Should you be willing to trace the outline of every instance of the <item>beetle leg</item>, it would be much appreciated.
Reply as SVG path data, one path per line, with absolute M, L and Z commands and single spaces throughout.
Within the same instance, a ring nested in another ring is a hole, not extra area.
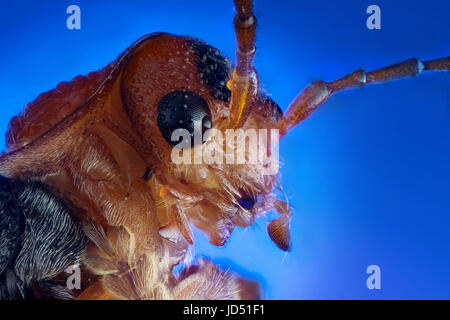
M 223 272 L 208 259 L 198 259 L 197 264 L 189 266 L 182 271 L 178 282 L 173 291 L 174 299 L 179 300 L 198 300 L 209 299 L 213 300 L 240 299 L 261 299 L 261 294 L 259 285 L 255 282 L 246 280 L 228 271 Z
M 321 81 L 314 81 L 299 94 L 290 105 L 280 121 L 278 125 L 281 137 L 285 134 L 315 111 L 321 105 L 334 93 L 344 90 L 362 87 L 368 84 L 374 84 L 417 75 L 424 71 L 450 71 L 450 57 L 442 58 L 423 62 L 417 59 L 411 59 L 367 73 L 363 70 L 358 70 L 344 77 L 329 83 Z
M 199 201 L 203 198 L 202 197 L 194 194 L 191 190 L 181 183 L 176 182 L 173 184 L 165 184 L 160 190 L 161 197 L 163 193 L 169 193 L 179 200 L 181 200 L 194 203 Z
M 160 196 L 164 199 L 167 204 L 168 208 L 168 213 L 169 223 L 166 225 L 160 228 L 159 233 L 161 236 L 173 242 L 177 242 L 178 240 L 174 233 L 173 227 L 176 227 L 181 234 L 189 244 L 193 245 L 193 233 L 188 220 L 186 216 L 178 204 L 176 204 L 176 196 L 172 194 L 170 190 L 165 186 L 160 189 Z
M 174 221 L 180 232 L 183 236 L 187 242 L 193 245 L 194 241 L 193 240 L 193 233 L 187 218 L 183 211 L 182 211 L 178 205 L 173 205 L 170 210 L 171 214 L 171 217 Z
M 177 199 L 192 203 L 198 202 L 203 198 L 198 193 L 196 189 L 186 185 L 182 183 L 176 179 L 172 177 L 162 174 L 164 171 L 157 169 L 152 169 L 159 185 L 162 185 L 160 192 L 160 196 L 163 197 L 161 193 L 167 192 L 165 193 L 170 194 Z M 146 183 L 150 184 L 154 182 L 150 181 Z

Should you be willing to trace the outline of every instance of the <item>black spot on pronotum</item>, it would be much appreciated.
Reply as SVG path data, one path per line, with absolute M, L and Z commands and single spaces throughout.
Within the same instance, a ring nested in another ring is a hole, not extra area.
M 231 66 L 230 62 L 220 54 L 219 50 L 197 39 L 190 39 L 189 42 L 194 50 L 198 58 L 197 68 L 201 78 L 205 84 L 209 87 L 212 96 L 225 102 L 229 102 L 231 97 L 231 92 L 226 85 L 229 78 Z
M 183 90 L 178 90 L 168 93 L 158 102 L 157 119 L 158 126 L 165 140 L 172 145 L 176 145 L 181 141 L 181 137 L 178 141 L 172 141 L 172 134 L 177 129 L 184 129 L 188 131 L 191 137 L 191 145 L 194 145 L 195 141 L 194 136 L 195 122 L 201 122 L 201 136 L 203 137 L 204 132 L 212 127 L 210 111 L 207 103 L 203 98 L 189 91 Z

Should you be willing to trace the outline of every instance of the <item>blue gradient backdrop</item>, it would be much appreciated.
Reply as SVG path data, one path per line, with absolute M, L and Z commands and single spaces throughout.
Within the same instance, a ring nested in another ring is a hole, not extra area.
M 272 244 L 265 233 L 265 219 L 245 231 L 237 229 L 223 249 L 211 246 L 200 232 L 196 232 L 195 254 L 210 256 L 216 263 L 261 281 L 266 299 L 407 299 L 450 298 L 450 200 L 449 193 L 450 171 L 450 73 L 433 73 L 415 78 L 341 93 L 331 98 L 324 106 L 287 136 L 281 143 L 283 186 L 294 208 L 292 225 L 293 251 L 286 255 Z M 144 34 L 159 31 L 196 36 L 219 48 L 227 57 L 234 58 L 233 10 L 232 1 L 76 1 L 1 1 L 0 28 L 2 47 L 0 55 L 0 131 L 6 131 L 8 120 L 39 94 L 55 87 L 58 82 L 101 68 L 114 59 L 129 45 Z M 370 70 L 412 57 L 427 59 L 450 55 L 450 27 L 448 21 L 450 2 L 442 0 L 318 1 L 256 1 L 256 12 L 259 21 L 256 64 L 262 85 L 284 109 L 300 90 L 313 80 L 332 80 L 362 67 Z M 82 29 L 74 32 L 66 28 L 66 7 L 74 3 L 81 7 Z M 366 28 L 366 9 L 371 3 L 381 7 L 382 30 L 371 31 Z M 372 264 L 381 266 L 381 290 L 370 291 L 366 287 L 366 267 Z M 0 144 L 4 147 L 4 137 L 0 135 Z

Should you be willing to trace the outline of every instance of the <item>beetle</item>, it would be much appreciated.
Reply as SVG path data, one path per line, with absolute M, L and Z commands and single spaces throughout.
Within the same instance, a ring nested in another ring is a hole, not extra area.
M 20 200 L 29 180 L 40 180 L 37 190 L 50 196 L 55 203 L 67 201 L 65 205 L 79 221 L 69 223 L 79 235 L 80 226 L 91 243 L 78 257 L 95 276 L 80 298 L 161 298 L 200 297 L 197 287 L 217 281 L 222 285 L 221 291 L 208 293 L 212 297 L 235 297 L 237 283 L 227 278 L 208 262 L 201 262 L 177 279 L 170 278 L 170 269 L 184 258 L 188 242 L 193 243 L 189 221 L 204 231 L 214 245 L 222 245 L 228 238 L 235 225 L 245 227 L 252 224 L 256 215 L 275 207 L 282 215 L 268 224 L 268 233 L 280 249 L 288 250 L 290 246 L 289 229 L 290 209 L 287 203 L 272 196 L 272 190 L 277 182 L 275 176 L 258 175 L 262 169 L 251 167 L 174 166 L 169 156 L 174 147 L 170 133 L 180 124 L 191 133 L 193 127 L 184 123 L 198 116 L 205 130 L 212 128 L 277 128 L 283 135 L 308 116 L 334 92 L 402 76 L 414 75 L 423 70 L 448 70 L 449 58 L 425 62 L 412 59 L 390 68 L 368 73 L 357 71 L 347 77 L 331 83 L 315 82 L 301 93 L 283 116 L 277 104 L 258 91 L 258 79 L 252 64 L 254 53 L 255 21 L 249 1 L 236 1 L 237 13 L 235 20 L 238 42 L 236 67 L 231 71 L 229 63 L 217 50 L 198 40 L 161 33 L 145 36 L 131 46 L 116 61 L 99 71 L 58 86 L 56 90 L 42 95 L 19 116 L 12 120 L 8 135 L 8 153 L 1 158 L 1 173 L 10 179 L 4 185 L 12 184 L 12 197 Z M 40 291 L 55 284 L 42 283 Z M 71 92 L 77 92 L 76 98 L 66 99 Z

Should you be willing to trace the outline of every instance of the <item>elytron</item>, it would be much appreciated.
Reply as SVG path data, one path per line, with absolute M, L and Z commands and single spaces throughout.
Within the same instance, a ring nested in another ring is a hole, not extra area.
M 173 131 L 181 128 L 194 135 L 194 122 L 200 121 L 202 134 L 213 127 L 223 133 L 228 129 L 278 129 L 281 138 L 310 115 L 333 94 L 345 90 L 416 75 L 426 71 L 450 71 L 450 56 L 424 62 L 415 58 L 373 71 L 358 70 L 332 82 L 314 81 L 295 98 L 285 112 L 260 89 L 259 78 L 253 64 L 255 53 L 256 21 L 251 0 L 235 0 L 234 25 L 237 43 L 234 65 L 216 49 L 195 38 L 159 32 L 143 36 L 103 69 L 61 83 L 53 90 L 43 93 L 20 114 L 11 119 L 6 136 L 7 152 L 0 157 L 0 298 L 7 299 L 248 299 L 261 297 L 257 284 L 221 270 L 204 257 L 175 275 L 173 268 L 188 259 L 190 246 L 194 244 L 191 224 L 203 231 L 213 245 L 222 246 L 236 227 L 248 228 L 261 215 L 273 209 L 281 215 L 267 224 L 267 234 L 281 250 L 289 251 L 291 244 L 290 231 L 291 209 L 287 201 L 277 198 L 273 190 L 280 187 L 279 176 L 264 174 L 267 164 L 257 163 L 173 163 L 171 154 L 176 142 L 172 138 Z M 74 264 L 81 267 L 81 287 L 71 289 L 67 287 L 65 270 Z M 206 147 L 216 142 L 207 139 L 194 142 L 191 149 Z M 224 153 L 234 153 L 238 146 L 230 150 L 221 145 Z

